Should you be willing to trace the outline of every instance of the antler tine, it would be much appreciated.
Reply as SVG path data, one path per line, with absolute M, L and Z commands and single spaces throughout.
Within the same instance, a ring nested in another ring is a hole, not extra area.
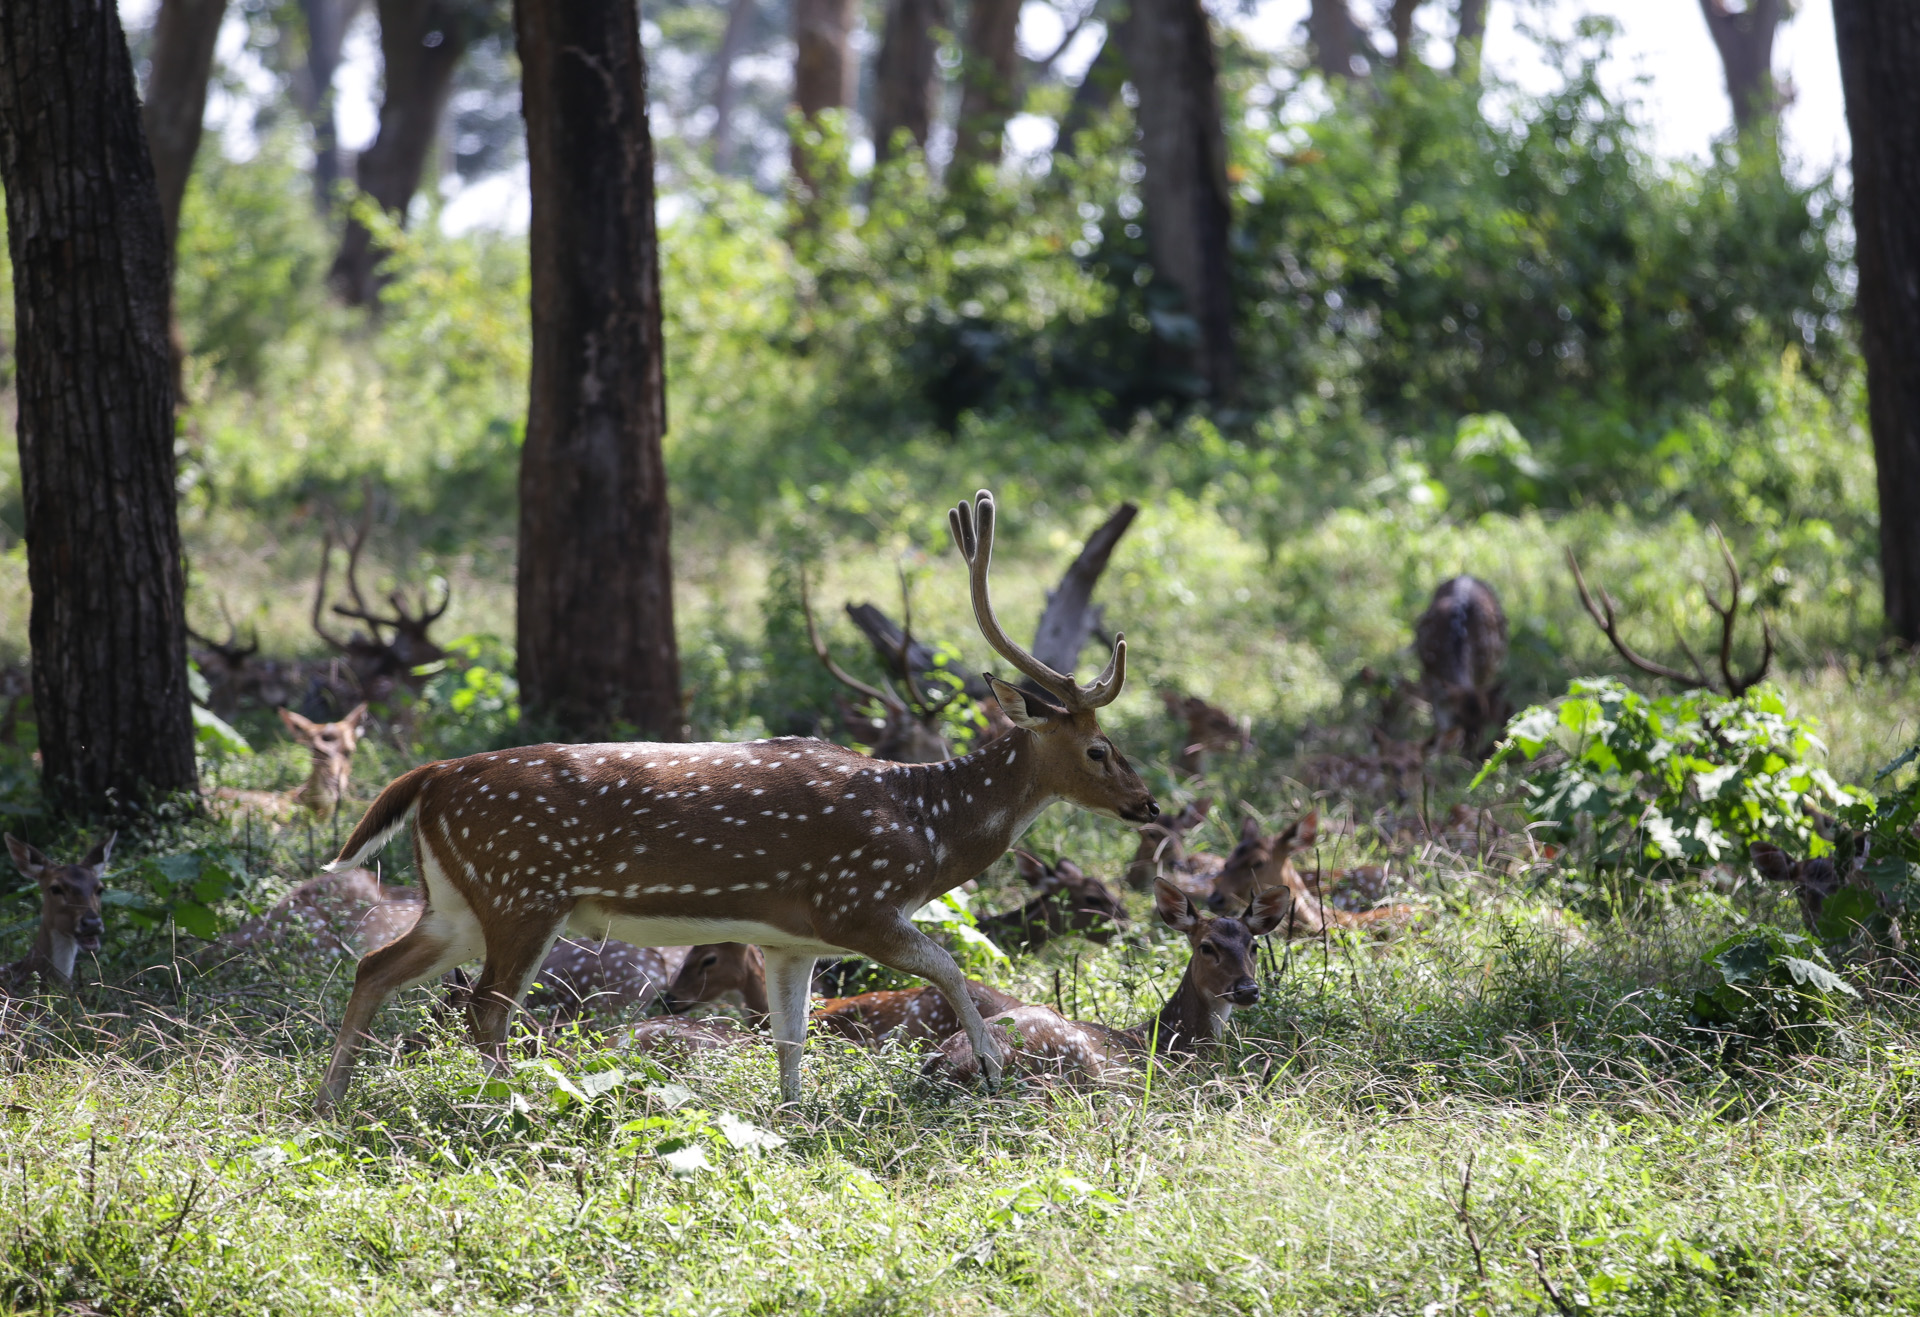
M 1619 635 L 1615 611 L 1617 602 L 1602 588 L 1600 593 L 1604 611 L 1595 602 L 1587 586 L 1573 550 L 1568 547 L 1567 558 L 1582 602 L 1590 617 L 1625 661 L 1643 672 L 1690 686 L 1706 684 L 1700 678 L 1642 657 L 1630 649 Z
M 803 567 L 798 572 L 803 611 L 810 643 L 818 659 L 833 678 L 857 693 L 877 702 L 896 715 L 907 712 L 905 704 L 897 694 L 877 688 L 854 677 L 841 669 L 833 659 L 819 635 L 811 609 L 806 573 Z
M 950 688 L 937 698 L 929 698 L 927 691 L 917 680 L 910 661 L 910 654 L 913 642 L 910 586 L 903 564 L 896 563 L 902 598 L 902 623 L 895 661 L 906 693 L 903 700 L 921 720 L 930 720 L 952 703 L 958 692 Z
M 311 623 L 316 633 L 333 648 L 344 652 L 347 648 L 346 643 L 328 632 L 323 623 L 325 600 L 334 540 L 332 527 L 328 527 L 323 533 L 322 555 L 311 617 Z
M 358 567 L 361 553 L 370 532 L 372 514 L 370 493 L 366 510 L 361 523 L 356 529 L 348 545 L 347 583 L 355 608 L 350 610 L 341 605 L 334 605 L 334 611 L 340 615 L 364 621 L 376 630 L 372 639 L 383 644 L 377 629 L 382 625 L 393 626 L 391 622 L 373 615 L 362 594 L 358 581 Z
M 1735 675 L 1732 665 L 1732 647 L 1740 604 L 1740 594 L 1743 582 L 1735 560 L 1720 528 L 1716 524 L 1712 526 L 1729 578 L 1731 596 L 1724 607 L 1711 590 L 1704 590 L 1710 606 L 1721 618 L 1722 630 L 1719 658 L 1719 667 L 1730 696 L 1737 698 L 1764 678 L 1770 666 L 1773 648 L 1770 626 L 1762 617 L 1763 639 L 1763 655 L 1755 671 L 1743 678 Z
M 963 502 L 950 511 L 949 519 L 954 538 L 969 566 L 972 598 L 977 624 L 991 647 L 1023 674 L 1060 699 L 1068 711 L 1089 710 L 1103 706 L 1117 696 L 1124 673 L 1125 654 L 1124 637 L 1117 637 L 1113 657 L 1093 685 L 1083 688 L 1068 674 L 1058 673 L 1012 640 L 1000 625 L 990 600 L 989 577 L 996 507 L 990 491 L 982 489 L 971 504 Z

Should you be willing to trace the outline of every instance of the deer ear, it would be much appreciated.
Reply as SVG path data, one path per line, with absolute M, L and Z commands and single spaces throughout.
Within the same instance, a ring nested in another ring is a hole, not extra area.
M 1020 877 L 1031 886 L 1041 888 L 1059 884 L 1044 862 L 1037 857 L 1023 850 L 1014 851 L 1017 872 Z
M 1190 813 L 1193 821 L 1189 826 L 1196 826 L 1208 817 L 1214 802 L 1211 796 L 1204 796 L 1197 799 L 1190 805 L 1185 813 Z
M 1313 847 L 1317 840 L 1318 816 L 1316 808 L 1298 820 L 1289 830 L 1292 845 L 1297 848 Z
M 1054 871 L 1059 880 L 1069 886 L 1082 885 L 1088 881 L 1086 875 L 1076 863 L 1069 859 L 1063 858 L 1056 862 Z
M 369 706 L 363 700 L 338 721 L 349 726 L 357 732 L 361 723 L 367 715 Z
M 1257 843 L 1262 840 L 1263 834 L 1261 826 L 1258 820 L 1250 817 L 1243 821 L 1240 831 L 1240 839 L 1242 843 Z
M 109 861 L 117 836 L 117 831 L 111 833 L 105 838 L 95 843 L 80 862 L 81 866 L 94 870 L 97 875 L 105 869 Z
M 1757 842 L 1750 845 L 1750 857 L 1757 872 L 1765 879 L 1777 882 L 1791 881 L 1793 874 L 1792 862 L 1780 848 L 1769 843 Z
M 995 698 L 1010 721 L 1017 727 L 1035 731 L 1042 730 L 1050 725 L 1050 720 L 1064 719 L 1067 715 L 1065 710 L 1049 704 L 1035 695 L 1015 687 L 988 673 L 983 674 Z
M 281 720 L 295 738 L 302 741 L 308 741 L 316 731 L 316 725 L 310 720 L 288 708 L 282 707 L 277 711 Z
M 1167 925 L 1180 932 L 1189 932 L 1199 924 L 1199 917 L 1189 897 L 1177 887 L 1164 879 L 1157 879 L 1155 885 L 1155 908 L 1158 915 Z
M 1278 928 L 1290 910 L 1293 898 L 1291 890 L 1283 884 L 1263 890 L 1258 894 L 1243 921 L 1254 936 L 1263 936 Z
M 9 834 L 5 834 L 5 842 L 15 864 L 22 875 L 37 882 L 48 863 L 45 856 L 36 848 Z

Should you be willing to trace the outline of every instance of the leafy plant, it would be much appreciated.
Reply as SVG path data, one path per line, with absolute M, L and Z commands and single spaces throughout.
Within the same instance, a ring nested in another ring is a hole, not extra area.
M 1834 1018 L 1842 998 L 1856 998 L 1859 994 L 1835 971 L 1823 952 L 1806 937 L 1764 925 L 1723 939 L 1706 953 L 1705 961 L 1718 975 L 1719 983 L 1695 993 L 1691 1012 L 1694 1024 L 1804 1049 L 1820 1039 L 1820 1029 Z
M 1527 814 L 1547 838 L 1569 847 L 1586 844 L 1596 866 L 1667 878 L 1743 855 L 1753 841 L 1778 841 L 1802 854 L 1823 855 L 1832 848 L 1816 831 L 1802 803 L 1838 806 L 1853 796 L 1809 757 L 1824 750 L 1809 720 L 1792 717 L 1776 689 L 1762 685 L 1735 699 L 1700 691 L 1648 697 L 1613 679 L 1579 679 L 1557 700 L 1529 708 L 1511 721 L 1504 739 L 1473 785 L 1515 759 L 1541 763 L 1543 777 L 1522 782 Z
M 224 848 L 207 848 L 172 854 L 148 856 L 130 873 L 131 881 L 118 882 L 103 893 L 102 901 L 125 908 L 126 917 L 139 928 L 155 929 L 170 921 L 194 937 L 211 940 L 218 932 L 220 922 L 216 907 L 239 896 L 247 885 L 242 870 Z

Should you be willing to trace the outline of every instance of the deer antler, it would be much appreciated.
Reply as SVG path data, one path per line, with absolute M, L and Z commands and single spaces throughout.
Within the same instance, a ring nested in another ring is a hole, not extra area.
M 1770 667 L 1773 649 L 1770 625 L 1764 617 L 1760 618 L 1763 632 L 1763 653 L 1756 668 L 1746 677 L 1737 677 L 1732 666 L 1732 644 L 1740 604 L 1741 576 L 1723 534 L 1716 524 L 1713 529 L 1730 580 L 1730 596 L 1724 607 L 1710 589 L 1703 589 L 1709 605 L 1721 618 L 1722 630 L 1718 659 L 1719 667 L 1729 695 L 1737 698 L 1763 679 Z
M 1617 603 L 1604 588 L 1600 589 L 1600 606 L 1596 604 L 1587 586 L 1573 550 L 1569 547 L 1567 557 L 1582 602 L 1589 615 L 1623 659 L 1639 670 L 1686 686 L 1711 687 L 1707 675 L 1696 666 L 1695 673 L 1690 674 L 1644 658 L 1633 651 L 1619 635 L 1616 614 Z
M 1059 699 L 1068 712 L 1091 710 L 1104 706 L 1117 697 L 1124 682 L 1126 652 L 1124 635 L 1116 635 L 1112 657 L 1098 678 L 1089 686 L 1080 686 L 1071 674 L 1058 673 L 1008 637 L 997 618 L 990 599 L 989 574 L 994 531 L 995 505 L 990 491 L 980 490 L 972 504 L 962 502 L 949 512 L 950 529 L 970 569 L 971 594 L 977 623 L 991 647 L 1026 676 Z
M 1644 658 L 1633 651 L 1619 635 L 1616 614 L 1618 604 L 1602 586 L 1598 605 L 1590 592 L 1572 548 L 1567 549 L 1567 558 L 1582 602 L 1590 617 L 1624 660 L 1641 671 L 1692 688 L 1715 690 L 1713 681 L 1683 635 L 1676 633 L 1676 640 L 1694 670 L 1690 673 Z M 1731 597 L 1723 604 L 1710 588 L 1703 588 L 1708 604 L 1722 621 L 1718 665 L 1728 695 L 1737 698 L 1762 680 L 1769 669 L 1774 649 L 1770 626 L 1762 617 L 1763 654 L 1756 668 L 1747 676 L 1737 676 L 1732 667 L 1732 647 L 1739 609 L 1741 577 L 1723 534 L 1716 525 L 1713 529 L 1730 581 Z
M 902 622 L 900 639 L 894 658 L 896 669 L 901 674 L 906 693 L 904 698 L 914 713 L 924 721 L 931 720 L 949 705 L 958 693 L 950 688 L 938 698 L 930 698 L 926 690 L 917 683 L 909 658 L 913 643 L 910 588 L 904 567 L 896 563 L 902 599 Z
M 811 609 L 806 573 L 803 567 L 799 572 L 801 600 L 810 643 L 818 659 L 833 678 L 862 696 L 877 702 L 890 713 L 897 716 L 907 713 L 906 704 L 893 691 L 877 688 L 854 677 L 838 666 L 820 638 Z
M 324 610 L 334 539 L 334 529 L 330 525 L 323 533 L 322 553 L 311 617 L 311 623 L 316 634 L 333 648 L 344 653 L 349 651 L 349 643 L 328 632 L 324 624 Z

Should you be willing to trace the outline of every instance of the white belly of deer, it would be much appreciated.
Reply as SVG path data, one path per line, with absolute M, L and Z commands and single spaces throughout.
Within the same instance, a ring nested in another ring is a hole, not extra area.
M 642 947 L 698 945 L 722 942 L 734 942 L 824 956 L 841 955 L 847 950 L 809 938 L 798 937 L 766 922 L 736 918 L 646 917 L 620 914 L 607 909 L 597 902 L 588 900 L 577 905 L 570 914 L 568 925 L 571 932 L 598 939 L 615 939 Z

